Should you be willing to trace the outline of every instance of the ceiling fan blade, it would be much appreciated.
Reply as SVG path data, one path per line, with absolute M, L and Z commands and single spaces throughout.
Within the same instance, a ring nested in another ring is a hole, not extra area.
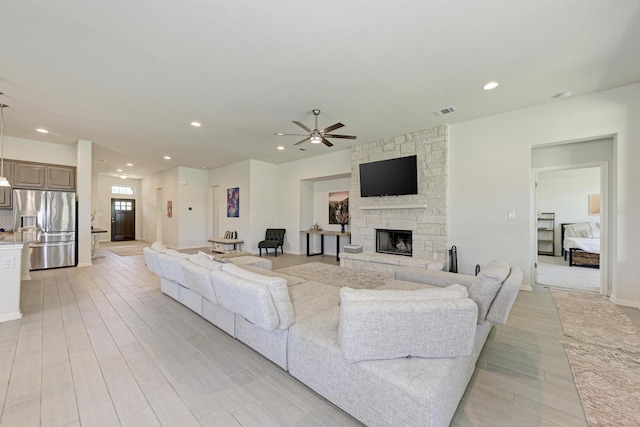
M 324 137 L 337 138 L 350 139 L 354 139 L 358 138 L 356 136 L 348 135 L 338 135 L 328 134 L 324 134 Z
M 308 134 L 303 134 L 285 133 L 276 133 L 273 135 L 280 136 L 305 136 Z
M 345 125 L 341 123 L 337 123 L 324 129 L 320 131 L 321 133 L 325 134 L 337 129 L 345 126 Z
M 296 143 L 293 145 L 298 145 L 303 143 L 309 140 L 311 138 L 307 137 Z
M 332 143 L 323 137 L 322 139 L 322 143 L 328 147 L 332 147 L 333 145 Z
M 292 122 L 302 128 L 308 132 L 312 132 L 312 130 L 308 128 L 308 127 L 301 123 L 297 121 L 294 121 Z

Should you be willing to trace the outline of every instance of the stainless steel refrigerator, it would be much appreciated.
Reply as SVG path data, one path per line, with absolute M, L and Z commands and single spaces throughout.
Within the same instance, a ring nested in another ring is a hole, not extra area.
M 23 241 L 30 242 L 30 270 L 36 270 L 72 266 L 76 266 L 76 194 L 71 192 L 37 190 L 13 189 L 14 217 L 14 234 Z

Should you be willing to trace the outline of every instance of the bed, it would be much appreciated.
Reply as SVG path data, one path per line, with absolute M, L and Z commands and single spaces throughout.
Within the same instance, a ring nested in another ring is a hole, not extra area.
M 583 222 L 581 223 L 561 223 L 561 230 L 562 254 L 569 262 L 569 266 L 579 266 L 595 268 L 599 268 L 600 248 L 600 232 L 599 223 L 591 222 Z

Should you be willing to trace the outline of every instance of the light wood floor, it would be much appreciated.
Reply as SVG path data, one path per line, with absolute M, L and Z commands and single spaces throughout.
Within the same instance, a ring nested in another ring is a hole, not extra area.
M 92 267 L 62 269 L 32 272 L 33 279 L 23 283 L 22 298 L 23 320 L 0 323 L 0 426 L 227 426 L 355 426 L 357 422 L 243 344 L 233 339 L 159 291 L 159 279 L 147 270 L 142 255 L 120 257 L 106 250 L 109 245 L 101 245 L 104 258 L 97 259 Z M 547 289 L 536 287 L 533 292 L 521 292 L 506 326 L 494 327 L 452 424 L 456 426 L 585 426 L 586 422 L 561 341 L 565 340 L 554 304 Z M 311 261 L 335 263 L 335 257 L 308 257 L 285 254 L 272 259 L 275 269 Z

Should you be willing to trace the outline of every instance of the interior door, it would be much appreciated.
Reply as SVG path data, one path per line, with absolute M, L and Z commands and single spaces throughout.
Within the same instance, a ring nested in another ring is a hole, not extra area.
M 111 241 L 120 241 L 135 240 L 135 200 L 131 199 L 111 199 Z

